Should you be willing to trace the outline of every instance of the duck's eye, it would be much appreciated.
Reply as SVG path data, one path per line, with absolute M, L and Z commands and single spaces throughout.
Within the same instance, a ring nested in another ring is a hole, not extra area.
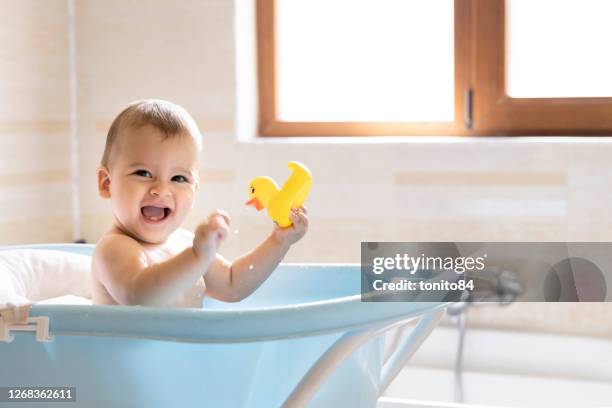
M 186 183 L 190 181 L 184 176 L 182 175 L 177 175 L 173 177 L 172 176 L 172 181 L 182 183 Z
M 142 177 L 151 177 L 151 173 L 149 171 L 140 169 L 134 172 L 133 174 L 135 174 Z
M 252 186 L 251 189 L 251 193 L 253 194 L 255 190 Z

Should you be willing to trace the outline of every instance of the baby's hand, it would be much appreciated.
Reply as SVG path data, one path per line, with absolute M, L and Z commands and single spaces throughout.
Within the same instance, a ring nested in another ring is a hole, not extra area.
M 292 222 L 291 226 L 285 228 L 281 228 L 277 225 L 275 225 L 274 236 L 279 240 L 290 245 L 300 240 L 304 236 L 307 231 L 308 227 L 307 209 L 303 206 L 291 210 L 289 216 Z
M 194 235 L 193 246 L 194 251 L 199 258 L 214 256 L 220 246 L 221 242 L 226 239 L 229 233 L 229 227 L 231 220 L 228 214 L 225 211 L 217 210 L 209 215 L 208 219 L 200 224 L 197 228 Z

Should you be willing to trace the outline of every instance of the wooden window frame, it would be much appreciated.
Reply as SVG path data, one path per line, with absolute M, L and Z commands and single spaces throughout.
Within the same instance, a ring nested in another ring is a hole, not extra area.
M 600 135 L 612 135 L 612 98 L 511 98 L 506 94 L 505 52 L 505 0 L 454 0 L 455 23 L 454 27 L 455 95 L 455 122 L 291 122 L 277 120 L 276 108 L 275 0 L 256 0 L 259 116 L 259 135 L 263 137 L 294 136 L 440 136 L 535 135 L 550 136 L 577 135 L 581 136 Z

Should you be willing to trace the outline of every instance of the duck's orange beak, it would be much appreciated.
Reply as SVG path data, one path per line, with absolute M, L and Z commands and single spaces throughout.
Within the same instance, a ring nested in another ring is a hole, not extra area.
M 253 199 L 248 200 L 245 204 L 248 206 L 252 206 L 258 211 L 262 210 L 264 208 L 263 206 L 256 197 L 251 198 Z

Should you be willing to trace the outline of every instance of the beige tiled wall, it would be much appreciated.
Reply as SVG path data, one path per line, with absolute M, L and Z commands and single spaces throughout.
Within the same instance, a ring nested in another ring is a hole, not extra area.
M 0 244 L 63 241 L 71 240 L 71 206 L 69 180 L 68 93 L 67 12 L 65 0 L 30 0 L 18 1 L 1 1 L 0 29 L 0 152 Z
M 269 175 L 280 181 L 288 175 L 287 160 L 306 162 L 314 174 L 314 188 L 308 201 L 311 223 L 309 234 L 288 254 L 287 261 L 322 262 L 359 262 L 359 244 L 361 240 L 400 241 L 471 241 L 612 240 L 612 222 L 609 215 L 612 143 L 605 139 L 573 141 L 566 139 L 415 139 L 380 143 L 336 141 L 238 142 L 237 129 L 247 128 L 236 110 L 237 95 L 249 95 L 245 88 L 237 89 L 237 61 L 234 24 L 233 0 L 183 0 L 179 2 L 127 0 L 80 0 L 76 2 L 81 229 L 83 237 L 93 243 L 109 225 L 111 218 L 108 203 L 96 196 L 95 169 L 102 152 L 106 131 L 114 116 L 131 100 L 150 97 L 169 99 L 183 105 L 191 112 L 205 134 L 204 155 L 201 165 L 203 184 L 195 209 L 185 225 L 192 228 L 215 207 L 227 210 L 233 218 L 233 233 L 223 252 L 229 259 L 254 246 L 272 228 L 266 216 L 244 206 L 247 185 L 252 176 Z M 67 241 L 71 239 L 69 184 L 67 24 L 65 1 L 4 1 L 5 8 L 0 16 L 0 58 L 4 62 L 0 114 L 0 203 L 0 243 Z M 612 336 L 607 316 L 612 309 L 607 305 L 595 306 L 519 305 L 499 313 L 483 309 L 473 313 L 475 321 L 510 328 L 538 328 Z

